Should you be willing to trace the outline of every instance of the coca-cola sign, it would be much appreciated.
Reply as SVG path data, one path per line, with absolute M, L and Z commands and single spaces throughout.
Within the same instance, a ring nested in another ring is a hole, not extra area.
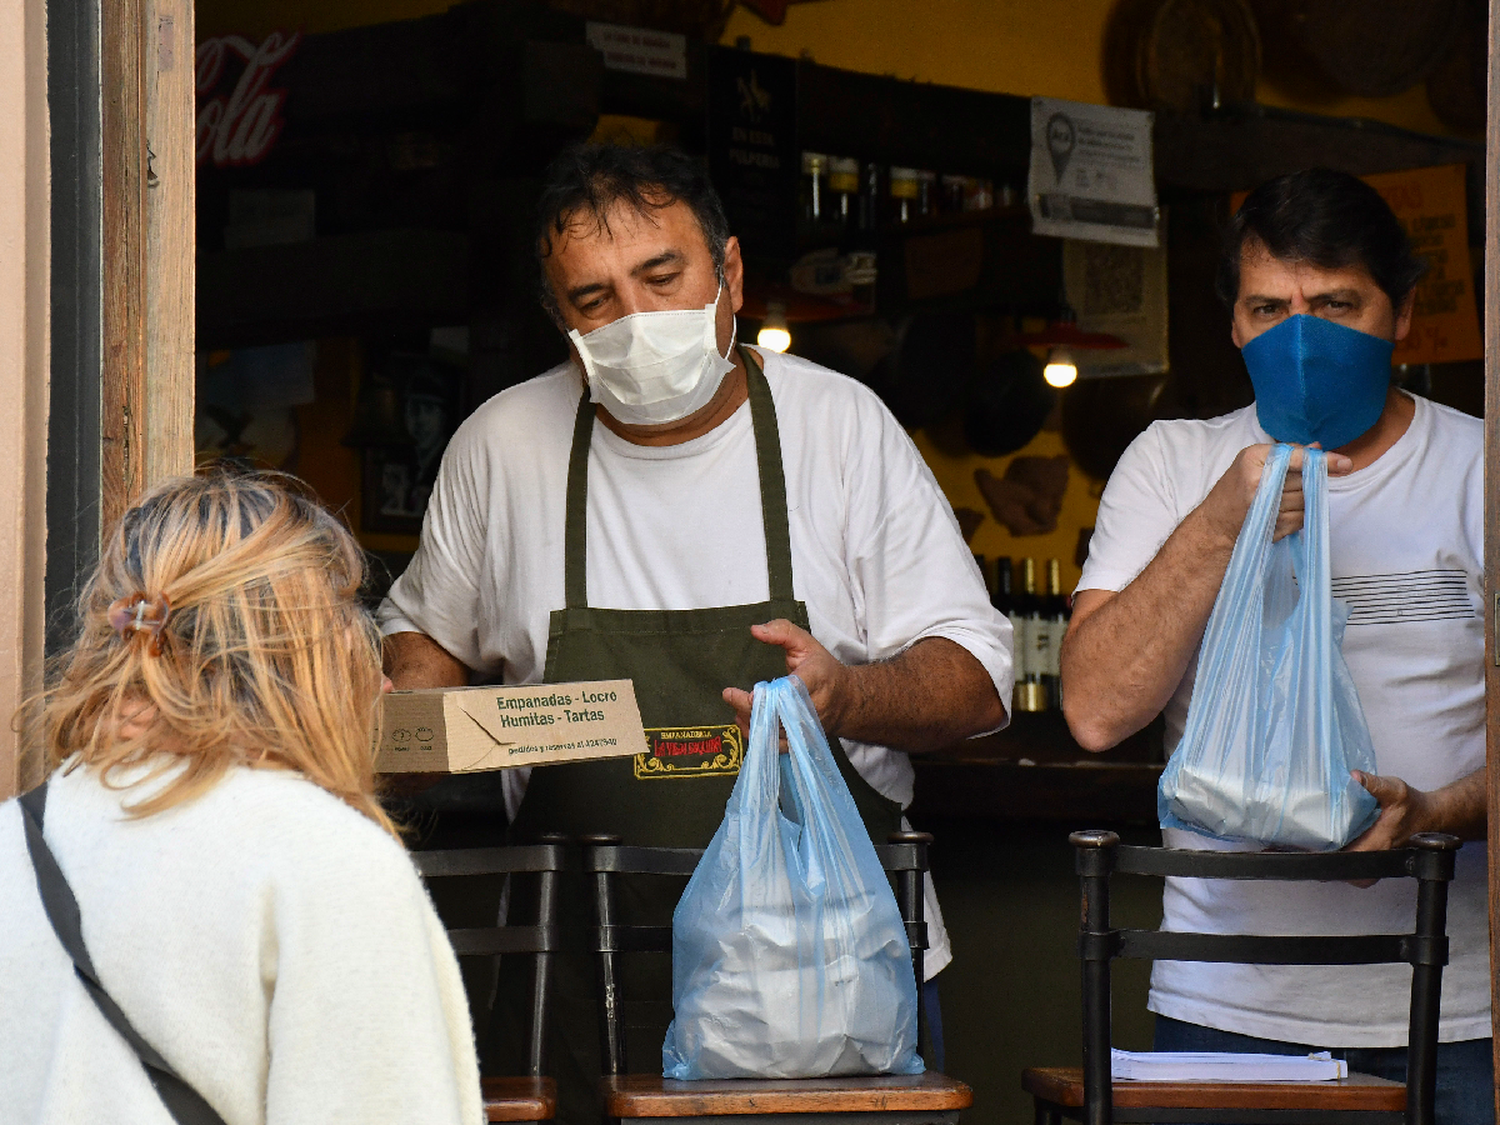
M 228 35 L 207 39 L 198 45 L 196 59 L 196 88 L 199 101 L 196 126 L 197 164 L 212 163 L 215 167 L 248 166 L 264 160 L 285 126 L 281 115 L 288 91 L 269 86 L 274 72 L 290 58 L 301 40 L 301 33 L 274 31 L 257 46 L 242 36 Z M 238 62 L 242 67 L 231 91 L 216 94 Z

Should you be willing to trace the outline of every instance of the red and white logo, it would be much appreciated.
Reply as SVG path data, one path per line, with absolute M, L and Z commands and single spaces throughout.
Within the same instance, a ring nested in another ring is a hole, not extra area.
M 236 34 L 207 39 L 196 48 L 196 88 L 200 103 L 196 122 L 197 164 L 211 163 L 216 167 L 255 165 L 265 158 L 284 128 L 282 111 L 288 91 L 269 87 L 274 72 L 291 57 L 301 39 L 301 33 L 276 31 L 268 35 L 258 46 Z M 231 92 L 204 100 L 216 90 L 234 58 L 245 64 Z

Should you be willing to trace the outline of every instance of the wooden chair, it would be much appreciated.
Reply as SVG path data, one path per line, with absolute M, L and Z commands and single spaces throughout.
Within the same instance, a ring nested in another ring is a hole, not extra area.
M 560 946 L 557 918 L 558 875 L 567 861 L 567 846 L 562 837 L 547 837 L 535 845 L 413 851 L 411 856 L 424 880 L 533 873 L 538 874 L 539 894 L 538 922 L 534 925 L 499 925 L 448 929 L 449 940 L 459 958 L 525 954 L 534 958 L 527 1044 L 527 1074 L 520 1076 L 482 1078 L 482 1090 L 488 1122 L 539 1122 L 553 1119 L 556 1111 L 556 1086 L 554 1080 L 543 1076 L 543 1051 L 551 988 L 552 958 Z
M 622 876 L 691 876 L 703 850 L 623 846 L 617 837 L 584 837 L 584 870 L 594 881 L 602 1047 L 605 1075 L 600 1087 L 608 1119 L 664 1125 L 668 1119 L 695 1119 L 720 1125 L 753 1117 L 774 1117 L 786 1125 L 812 1125 L 823 1120 L 850 1125 L 951 1125 L 974 1100 L 969 1086 L 940 1074 L 789 1080 L 674 1081 L 657 1074 L 625 1074 L 625 1015 L 619 987 L 619 954 L 636 952 L 671 953 L 671 926 L 621 925 L 616 904 L 616 880 Z M 887 871 L 895 877 L 898 906 L 906 925 L 917 981 L 921 981 L 927 930 L 923 914 L 923 890 L 930 834 L 893 833 L 888 844 L 876 848 Z M 918 997 L 919 1041 L 925 1026 Z
M 1083 1068 L 1029 1068 L 1022 1074 L 1022 1087 L 1034 1097 L 1037 1125 L 1058 1125 L 1063 1116 L 1081 1119 L 1085 1125 L 1106 1125 L 1110 1122 L 1275 1122 L 1284 1125 L 1432 1125 L 1442 967 L 1448 960 L 1446 929 L 1447 885 L 1453 876 L 1457 838 L 1440 834 L 1421 834 L 1396 851 L 1316 853 L 1229 852 L 1122 846 L 1116 833 L 1096 830 L 1071 834 L 1082 887 L 1083 908 L 1078 942 L 1083 976 Z M 1412 965 L 1407 1083 L 1401 1084 L 1358 1073 L 1338 1081 L 1305 1083 L 1111 1082 L 1110 962 L 1115 956 L 1151 960 L 1324 965 L 1406 962 Z M 1110 878 L 1116 873 L 1153 876 L 1316 881 L 1417 878 L 1416 928 L 1409 934 L 1342 936 L 1260 936 L 1113 929 L 1109 912 Z

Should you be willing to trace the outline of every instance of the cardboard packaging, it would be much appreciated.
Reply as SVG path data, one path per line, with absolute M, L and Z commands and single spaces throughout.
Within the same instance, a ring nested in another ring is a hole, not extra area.
M 384 695 L 380 741 L 375 764 L 376 773 L 462 773 L 644 754 L 648 751 L 632 681 L 614 680 L 593 682 L 399 691 Z

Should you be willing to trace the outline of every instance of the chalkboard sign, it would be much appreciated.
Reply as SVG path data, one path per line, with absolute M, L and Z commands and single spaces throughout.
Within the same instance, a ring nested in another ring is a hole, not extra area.
M 747 257 L 789 262 L 795 258 L 800 156 L 797 138 L 797 63 L 793 60 L 730 48 L 713 48 L 708 59 L 708 141 L 710 173 L 725 206 L 732 232 L 739 237 Z

